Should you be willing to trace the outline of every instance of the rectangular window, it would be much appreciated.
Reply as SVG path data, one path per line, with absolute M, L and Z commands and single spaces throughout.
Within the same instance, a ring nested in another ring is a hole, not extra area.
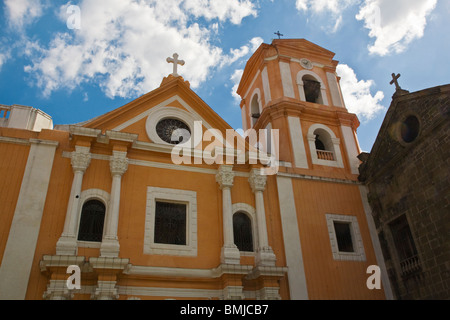
M 197 256 L 197 195 L 196 191 L 154 187 L 147 187 L 147 202 L 145 223 L 144 246 L 144 254 L 156 255 L 191 256 Z
M 334 226 L 338 248 L 340 252 L 354 252 L 353 243 L 350 226 L 350 223 L 346 223 L 334 221 Z
M 326 218 L 332 254 L 335 260 L 365 261 L 366 259 L 364 248 L 357 219 L 357 217 L 355 216 L 336 214 L 326 214 Z
M 155 243 L 179 245 L 186 245 L 186 212 L 187 206 L 185 204 L 162 202 L 156 201 L 155 220 L 155 234 L 154 239 Z
M 421 267 L 419 259 L 418 254 L 408 222 L 406 217 L 407 216 L 403 215 L 394 221 L 389 224 L 390 228 L 400 265 L 401 272 L 402 276 L 406 276 L 420 271 Z
M 405 260 L 413 257 L 417 255 L 417 250 L 415 246 L 410 228 L 405 216 L 404 215 L 399 218 L 390 224 L 391 233 L 392 233 L 397 251 L 399 256 L 400 260 Z

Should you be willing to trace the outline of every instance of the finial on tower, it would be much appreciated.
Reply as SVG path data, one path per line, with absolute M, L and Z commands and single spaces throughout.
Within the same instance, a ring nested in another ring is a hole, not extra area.
M 401 88 L 398 82 L 399 77 L 400 79 L 401 74 L 394 75 L 396 74 L 394 73 L 392 73 L 392 77 L 393 79 L 390 83 L 391 85 L 395 83 L 396 89 L 397 90 L 401 90 Z
M 392 73 L 392 78 L 393 78 L 390 83 L 391 85 L 395 84 L 396 90 L 394 94 L 394 97 L 405 94 L 409 93 L 410 92 L 401 88 L 398 82 L 399 77 L 400 79 L 401 74 L 398 74 Z
M 174 77 L 178 77 L 179 76 L 177 72 L 178 65 L 184 66 L 185 62 L 184 60 L 178 60 L 179 55 L 176 53 L 174 53 L 173 56 L 173 58 L 168 57 L 167 60 L 168 63 L 173 63 L 173 72 L 172 74 Z
M 274 34 L 278 36 L 278 39 L 281 39 L 281 36 L 285 36 L 278 31 L 274 33 Z

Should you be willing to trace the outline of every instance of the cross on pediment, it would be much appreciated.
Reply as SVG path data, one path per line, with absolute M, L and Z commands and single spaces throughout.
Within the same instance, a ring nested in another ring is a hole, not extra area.
M 281 39 L 281 36 L 285 36 L 278 31 L 274 33 L 274 34 L 278 36 L 278 39 Z
M 178 60 L 179 55 L 176 53 L 174 53 L 173 56 L 173 58 L 168 57 L 167 60 L 168 63 L 173 63 L 173 72 L 172 74 L 174 77 L 178 77 L 179 76 L 177 72 L 178 65 L 184 66 L 185 62 L 184 60 Z
M 401 88 L 398 82 L 399 77 L 400 79 L 401 74 L 394 75 L 396 74 L 394 73 L 392 73 L 392 77 L 393 79 L 390 83 L 391 85 L 395 83 L 396 89 L 397 90 L 401 90 Z

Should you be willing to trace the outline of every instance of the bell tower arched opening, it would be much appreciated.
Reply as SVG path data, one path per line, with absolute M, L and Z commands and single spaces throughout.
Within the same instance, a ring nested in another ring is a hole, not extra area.
M 251 102 L 250 106 L 251 118 L 251 123 L 252 127 L 255 125 L 260 116 L 260 111 L 259 98 L 258 94 L 255 94 L 252 99 Z
M 299 92 L 300 100 L 313 103 L 328 105 L 327 94 L 325 84 L 319 76 L 313 72 L 308 70 L 301 70 L 297 75 L 297 83 Z

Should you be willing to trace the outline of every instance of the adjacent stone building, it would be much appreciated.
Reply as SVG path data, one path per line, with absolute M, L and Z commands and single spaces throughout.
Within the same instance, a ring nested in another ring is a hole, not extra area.
M 397 89 L 370 154 L 364 153 L 358 157 L 363 161 L 360 167 L 360 180 L 366 184 L 368 191 L 368 196 L 395 298 L 400 299 L 450 299 L 450 293 L 450 84 L 410 93 L 403 89 L 396 83 Z

